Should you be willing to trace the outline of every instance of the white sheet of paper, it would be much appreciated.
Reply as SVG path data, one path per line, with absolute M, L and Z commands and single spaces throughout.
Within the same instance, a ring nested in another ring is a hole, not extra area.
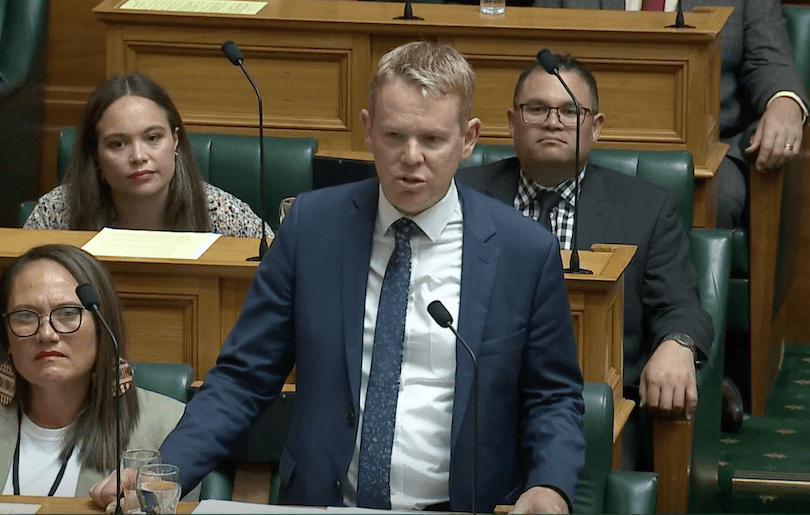
M 166 231 L 147 231 L 120 229 L 104 228 L 81 248 L 95 256 L 146 258 L 181 259 L 198 259 L 221 235 L 210 233 L 174 232 Z
M 231 501 L 215 500 L 202 500 L 192 513 L 207 514 L 232 514 L 236 513 L 243 514 L 298 514 L 325 515 L 326 509 L 314 507 L 291 506 L 264 504 L 257 504 Z
M 0 514 L 4 515 L 9 514 L 32 514 L 37 513 L 41 506 L 40 504 L 11 503 L 0 503 Z
M 221 0 L 129 0 L 120 6 L 119 9 L 159 11 L 228 14 L 255 15 L 268 3 L 263 1 Z

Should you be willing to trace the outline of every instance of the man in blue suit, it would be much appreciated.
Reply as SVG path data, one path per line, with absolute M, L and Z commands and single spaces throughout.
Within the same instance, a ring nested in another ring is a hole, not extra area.
M 375 160 L 378 179 L 302 194 L 297 198 L 256 274 L 235 327 L 225 341 L 216 366 L 210 370 L 178 426 L 161 447 L 164 461 L 178 465 L 186 492 L 226 456 L 237 439 L 278 396 L 286 376 L 296 364 L 296 405 L 280 466 L 283 503 L 468 511 L 473 509 L 473 367 L 451 332 L 434 323 L 426 311 L 430 301 L 441 300 L 458 324 L 458 331 L 478 358 L 477 510 L 490 511 L 497 504 L 516 503 L 515 512 L 565 512 L 570 510 L 584 453 L 582 387 L 557 241 L 549 232 L 504 204 L 454 182 L 458 161 L 469 156 L 477 140 L 481 121 L 470 118 L 474 74 L 465 59 L 449 46 L 415 41 L 383 56 L 369 87 L 369 109 L 361 111 L 366 143 Z M 395 264 L 410 259 L 410 276 L 405 278 L 400 323 L 399 349 L 394 373 L 377 376 L 374 368 L 389 362 L 388 343 L 396 328 L 387 326 L 389 276 L 402 272 Z M 377 405 L 380 384 L 393 377 L 394 396 Z M 370 455 L 385 433 L 390 440 L 380 454 Z M 400 232 L 401 222 L 411 227 L 412 236 Z

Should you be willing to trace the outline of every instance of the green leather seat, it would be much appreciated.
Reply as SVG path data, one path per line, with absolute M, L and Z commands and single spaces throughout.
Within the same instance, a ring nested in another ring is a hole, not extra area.
M 604 383 L 589 382 L 584 384 L 583 396 L 585 411 L 583 422 L 583 431 L 586 441 L 586 456 L 585 463 L 579 475 L 573 508 L 573 513 L 602 513 L 643 514 L 655 512 L 656 498 L 658 480 L 657 475 L 650 473 L 612 470 L 613 399 L 610 387 Z
M 192 382 L 193 370 L 190 365 L 183 363 L 130 362 L 135 380 L 138 387 L 165 395 L 186 404 L 188 397 L 188 392 Z
M 48 0 L 0 0 L 0 184 L 0 226 L 14 226 L 16 209 L 20 202 L 36 195 L 40 172 L 44 114 L 44 79 L 46 26 L 48 7 Z
M 203 179 L 247 202 L 255 212 L 259 215 L 259 159 L 258 138 L 251 136 L 205 133 L 188 133 Z M 265 218 L 274 230 L 278 228 L 278 206 L 283 198 L 312 190 L 313 159 L 317 148 L 317 140 L 312 138 L 264 137 L 265 182 Z M 57 150 L 57 181 L 61 181 L 70 158 L 75 129 L 67 126 L 60 133 Z M 31 201 L 20 207 L 19 226 L 24 222 L 34 205 Z

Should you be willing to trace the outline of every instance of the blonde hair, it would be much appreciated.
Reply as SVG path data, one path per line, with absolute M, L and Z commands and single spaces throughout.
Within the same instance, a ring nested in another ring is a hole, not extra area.
M 380 60 L 368 87 L 369 115 L 373 118 L 377 92 L 383 82 L 395 79 L 399 79 L 422 89 L 423 94 L 436 96 L 452 94 L 458 96 L 461 102 L 459 113 L 462 125 L 469 119 L 473 100 L 475 74 L 466 59 L 458 52 L 448 45 L 424 41 L 416 41 L 398 47 L 385 54 Z

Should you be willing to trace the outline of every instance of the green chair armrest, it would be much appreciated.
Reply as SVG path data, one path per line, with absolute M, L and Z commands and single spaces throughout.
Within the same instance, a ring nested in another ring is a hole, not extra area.
M 192 381 L 193 370 L 190 365 L 183 363 L 164 363 L 130 362 L 136 385 L 141 388 L 159 393 L 185 403 L 188 398 L 188 390 Z
M 226 471 L 223 467 L 219 467 L 211 472 L 202 480 L 200 490 L 200 500 L 212 499 L 221 500 L 231 500 L 233 493 L 233 471 Z
M 654 514 L 657 498 L 658 475 L 654 473 L 642 472 L 618 471 L 613 470 L 607 477 L 607 491 L 605 513 L 614 514 Z
M 689 232 L 690 250 L 690 259 L 697 271 L 701 306 L 711 317 L 715 334 L 707 360 L 698 371 L 697 377 L 699 400 L 693 422 L 692 463 L 689 492 L 689 511 L 714 512 L 722 510 L 717 503 L 717 480 L 719 453 L 720 424 L 722 400 L 722 385 L 724 358 L 726 312 L 730 279 L 732 246 L 730 231 L 718 229 L 693 229 Z

